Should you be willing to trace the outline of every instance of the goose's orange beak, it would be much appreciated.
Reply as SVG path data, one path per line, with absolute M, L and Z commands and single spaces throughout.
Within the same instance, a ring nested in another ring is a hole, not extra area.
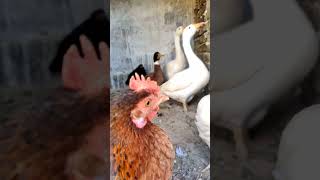
M 198 30 L 204 26 L 209 22 L 207 20 L 206 22 L 202 22 L 194 24 L 193 24 L 197 30 Z

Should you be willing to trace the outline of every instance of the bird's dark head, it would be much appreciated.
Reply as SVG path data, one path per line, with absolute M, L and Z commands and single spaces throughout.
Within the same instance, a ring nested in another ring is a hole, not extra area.
M 163 58 L 164 54 L 162 54 L 159 52 L 155 52 L 153 58 L 154 62 L 156 62 L 160 60 L 161 58 L 162 56 Z

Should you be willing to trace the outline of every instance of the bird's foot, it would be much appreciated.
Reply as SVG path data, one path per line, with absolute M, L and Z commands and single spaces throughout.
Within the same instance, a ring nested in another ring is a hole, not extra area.
M 188 112 L 187 107 L 187 103 L 185 101 L 183 104 L 183 108 L 185 113 Z

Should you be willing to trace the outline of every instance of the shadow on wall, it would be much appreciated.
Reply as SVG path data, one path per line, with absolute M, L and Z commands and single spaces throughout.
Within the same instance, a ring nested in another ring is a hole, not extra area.
M 111 59 L 111 82 L 112 88 L 121 88 L 125 87 L 125 83 L 128 74 L 140 64 L 143 64 L 147 72 L 153 71 L 153 61 L 152 57 L 155 52 L 158 51 L 166 55 L 161 62 L 162 69 L 166 63 L 175 57 L 174 42 L 174 36 L 176 28 L 181 25 L 186 26 L 192 23 L 193 21 L 195 1 L 173 0 L 152 1 L 132 0 L 125 1 L 111 0 L 110 2 L 111 28 L 110 35 L 111 49 L 110 53 Z
M 59 41 L 76 26 L 86 19 L 94 10 L 105 6 L 104 0 L 94 1 L 79 0 L 59 1 L 45 1 L 41 2 L 34 0 L 27 1 L 15 0 L 10 1 L 0 1 L 0 40 L 0 85 L 4 87 L 13 87 L 41 85 L 50 84 L 54 78 L 50 74 L 48 67 L 56 52 Z

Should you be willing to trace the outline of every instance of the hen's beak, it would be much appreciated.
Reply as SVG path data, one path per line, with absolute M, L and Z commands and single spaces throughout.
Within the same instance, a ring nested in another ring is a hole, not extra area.
M 204 26 L 209 22 L 207 20 L 206 22 L 202 22 L 195 24 L 193 24 L 197 30 L 198 30 Z
M 137 110 L 132 112 L 131 111 L 131 116 L 133 123 L 137 126 L 135 127 L 142 128 L 147 124 L 146 116 L 146 113 L 143 112 L 139 110 Z

